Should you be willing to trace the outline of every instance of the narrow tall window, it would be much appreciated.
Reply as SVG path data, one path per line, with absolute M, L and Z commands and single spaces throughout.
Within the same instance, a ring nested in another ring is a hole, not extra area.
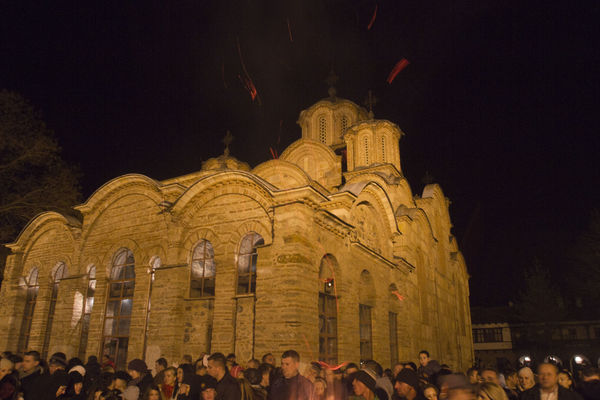
M 103 345 L 102 354 L 108 354 L 115 362 L 117 370 L 122 369 L 126 366 L 133 298 L 135 285 L 135 262 L 133 254 L 129 249 L 121 249 L 114 258 L 109 283 L 103 334 Z
M 28 347 L 31 328 L 33 316 L 39 289 L 38 276 L 38 269 L 33 267 L 28 277 L 23 280 L 25 280 L 26 298 L 24 314 L 21 326 L 20 336 L 19 334 L 18 353 L 22 354 L 27 351 Z
M 332 255 L 327 254 L 323 257 L 321 261 L 319 277 L 321 281 L 321 286 L 319 292 L 319 360 L 332 364 L 337 364 L 337 304 L 334 286 L 335 286 L 333 268 L 337 263 Z
M 340 125 L 340 137 L 343 138 L 343 136 L 348 126 L 348 119 L 346 116 L 342 116 L 341 118 Z
M 215 296 L 215 277 L 216 273 L 213 248 L 210 242 L 206 240 L 203 240 L 195 247 L 193 252 L 190 276 L 190 298 L 196 298 L 210 296 Z
M 264 244 L 263 238 L 258 234 L 254 232 L 250 232 L 243 237 L 240 246 L 238 257 L 237 290 L 237 294 L 248 294 L 255 293 L 256 287 L 256 275 L 257 253 L 256 247 Z
M 327 140 L 327 125 L 326 120 L 324 116 L 323 116 L 319 118 L 319 141 L 324 144 L 326 144 Z
M 94 300 L 96 285 L 96 270 L 95 266 L 92 266 L 89 271 L 88 276 L 88 286 L 86 292 L 85 300 L 83 305 L 81 335 L 79 349 L 79 359 L 85 359 L 91 316 Z
M 55 312 L 56 304 L 58 296 L 58 292 L 60 280 L 64 278 L 66 272 L 66 268 L 64 263 L 60 263 L 56 269 L 52 277 L 52 290 L 51 294 L 46 326 L 43 345 L 41 354 L 43 359 L 46 359 L 48 351 L 52 330 L 53 320 Z
M 390 353 L 391 365 L 394 365 L 398 360 L 398 347 L 397 324 L 397 313 L 389 312 L 389 324 L 390 346 Z
M 372 359 L 372 338 L 371 315 L 371 307 L 366 305 L 360 304 L 359 307 L 359 317 L 360 339 L 360 354 L 361 360 L 365 360 Z
M 368 138 L 365 136 L 363 139 L 363 145 L 364 157 L 365 165 L 369 165 L 369 147 Z
M 385 136 L 383 137 L 381 137 L 381 144 L 382 158 L 382 162 L 386 162 L 386 140 Z

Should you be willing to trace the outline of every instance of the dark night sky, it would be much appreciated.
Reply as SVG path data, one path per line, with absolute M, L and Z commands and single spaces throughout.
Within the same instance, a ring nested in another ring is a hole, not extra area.
M 280 150 L 301 136 L 296 122 L 299 112 L 326 95 L 325 77 L 333 64 L 339 78 L 337 94 L 361 104 L 370 88 L 379 100 L 374 115 L 395 122 L 407 133 L 400 143 L 403 169 L 415 193 L 420 193 L 427 170 L 452 201 L 451 217 L 471 275 L 472 304 L 503 304 L 516 292 L 522 268 L 530 265 L 535 255 L 551 270 L 560 271 L 565 251 L 575 236 L 586 228 L 589 211 L 600 204 L 598 156 L 600 149 L 598 113 L 600 12 L 598 2 L 473 0 L 423 1 L 343 1 L 319 0 L 268 2 L 242 0 L 227 2 L 64 2 L 11 1 L 0 4 L 0 87 L 23 93 L 43 113 L 43 117 L 54 131 L 68 161 L 78 164 L 84 173 L 82 187 L 86 197 L 107 180 L 134 171 L 159 180 L 199 170 L 202 161 L 222 153 L 221 140 L 227 129 L 236 137 L 231 153 L 254 166 L 270 158 L 269 145 Z M 261 105 L 252 102 L 237 76 L 242 70 L 237 45 L 238 39 L 246 68 L 261 96 Z M 405 56 L 411 63 L 390 85 L 385 81 L 394 64 Z M 377 2 L 378 10 L 372 30 L 366 30 Z M 287 19 L 290 24 L 293 42 L 289 38 Z

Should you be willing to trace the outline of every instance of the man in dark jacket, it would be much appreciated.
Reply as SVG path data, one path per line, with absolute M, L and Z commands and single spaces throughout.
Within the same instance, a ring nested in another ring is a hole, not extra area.
M 240 386 L 237 380 L 230 375 L 227 370 L 225 356 L 221 353 L 213 353 L 208 359 L 208 374 L 217 380 L 217 387 L 216 389 L 217 393 L 216 400 L 241 400 L 241 393 Z
M 582 373 L 582 382 L 578 386 L 578 392 L 580 393 L 584 400 L 600 400 L 600 369 L 591 367 L 583 370 Z
M 294 350 L 287 350 L 282 355 L 281 368 L 282 376 L 275 380 L 271 386 L 269 396 L 269 400 L 312 400 L 314 392 L 313 385 L 308 379 L 299 374 L 298 370 L 300 358 L 298 353 Z
M 558 369 L 555 364 L 547 363 L 541 363 L 538 368 L 538 374 L 539 384 L 530 389 L 526 390 L 520 394 L 519 400 L 581 400 L 581 397 L 576 393 L 564 388 L 558 384 Z
M 29 351 L 24 354 L 22 366 L 18 373 L 18 377 L 21 383 L 21 390 L 23 394 L 24 400 L 37 400 L 37 382 L 42 374 L 42 369 L 40 366 L 40 354 L 36 351 Z

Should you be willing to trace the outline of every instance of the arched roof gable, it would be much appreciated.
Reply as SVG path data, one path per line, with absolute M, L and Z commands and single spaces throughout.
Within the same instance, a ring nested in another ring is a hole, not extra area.
M 141 194 L 153 199 L 157 204 L 165 199 L 160 190 L 160 184 L 156 181 L 142 174 L 127 174 L 118 177 L 106 183 L 96 190 L 88 199 L 84 204 L 74 207 L 84 214 L 88 214 L 95 210 L 100 209 L 109 205 L 115 197 L 121 197 L 130 193 Z
M 297 165 L 287 161 L 279 159 L 275 159 L 264 162 L 260 164 L 252 170 L 252 173 L 259 176 L 279 189 L 286 189 L 311 185 L 311 178 Z
M 58 212 L 48 211 L 39 214 L 32 219 L 21 231 L 14 242 L 6 245 L 15 252 L 22 251 L 26 248 L 31 247 L 36 240 L 52 225 L 56 224 L 60 225 L 69 236 L 72 241 L 76 240 L 71 229 L 80 230 L 81 228 L 81 222 L 75 218 Z
M 225 194 L 237 194 L 245 196 L 257 202 L 268 215 L 272 202 L 272 193 L 275 189 L 272 185 L 252 173 L 237 170 L 219 172 L 205 177 L 199 180 L 185 191 L 174 204 L 170 210 L 175 214 L 183 214 L 187 213 L 192 203 L 197 208 L 211 200 Z
M 371 181 L 364 186 L 358 195 L 353 205 L 353 208 L 365 201 L 375 205 L 382 213 L 383 218 L 386 223 L 387 230 L 389 235 L 399 231 L 396 221 L 392 204 L 384 188 L 378 182 Z
M 299 139 L 288 146 L 282 153 L 280 157 L 281 160 L 290 162 L 295 164 L 307 154 L 318 157 L 318 158 L 322 157 L 326 160 L 333 166 L 338 163 L 338 157 L 330 147 L 317 141 L 306 139 Z

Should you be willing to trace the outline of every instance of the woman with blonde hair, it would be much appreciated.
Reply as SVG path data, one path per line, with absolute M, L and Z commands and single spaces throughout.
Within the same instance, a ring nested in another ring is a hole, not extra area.
M 479 385 L 478 394 L 478 400 L 508 400 L 506 393 L 503 388 L 499 385 L 495 383 L 489 382 L 484 382 Z

